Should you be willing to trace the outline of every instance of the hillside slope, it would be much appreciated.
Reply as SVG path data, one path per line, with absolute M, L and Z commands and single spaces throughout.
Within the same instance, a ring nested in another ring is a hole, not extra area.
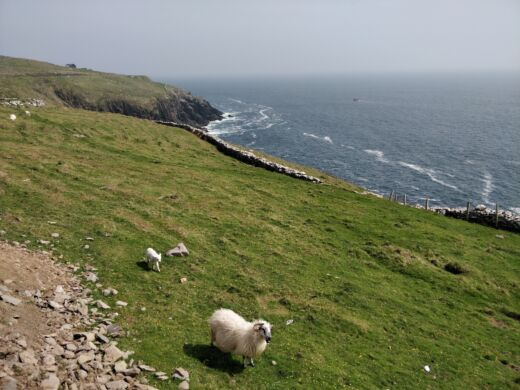
M 221 112 L 211 106 L 208 102 L 174 86 L 153 82 L 145 76 L 128 76 L 98 72 L 86 69 L 74 69 L 37 61 L 0 56 L 0 98 L 16 98 L 23 101 L 36 98 L 43 99 L 46 104 L 79 108 L 96 111 L 120 113 L 126 115 L 149 119 L 171 121 L 198 126 L 205 126 L 211 121 L 221 118 Z
M 520 236 L 483 227 L 417 210 L 357 193 L 355 188 L 307 168 L 326 182 L 320 186 L 246 165 L 218 153 L 216 149 L 183 130 L 161 126 L 145 120 L 104 113 L 48 107 L 31 110 L 32 115 L 0 106 L 0 229 L 7 240 L 30 241 L 29 247 L 49 249 L 37 240 L 51 240 L 55 252 L 67 261 L 98 266 L 102 284 L 121 291 L 116 298 L 129 302 L 127 308 L 118 308 L 120 323 L 129 333 L 119 344 L 136 352 L 135 357 L 167 372 L 180 365 L 190 371 L 192 388 L 217 389 L 231 387 L 248 389 L 327 388 L 514 388 L 520 380 Z M 219 307 L 229 307 L 249 318 L 262 317 L 274 324 L 273 340 L 255 368 L 242 371 L 239 359 L 223 355 L 209 347 L 207 318 Z M 183 241 L 191 251 L 188 258 L 164 258 L 160 273 L 150 272 L 140 259 L 149 245 L 163 252 Z M 174 382 L 157 383 L 152 377 L 149 381 L 160 388 L 177 388 Z M 15 122 L 8 119 L 10 113 L 18 114 Z M 51 239 L 53 231 L 61 235 Z

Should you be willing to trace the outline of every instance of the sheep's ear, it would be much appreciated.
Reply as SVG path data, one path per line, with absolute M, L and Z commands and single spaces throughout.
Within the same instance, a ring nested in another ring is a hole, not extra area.
M 263 324 L 261 323 L 256 323 L 253 328 L 254 328 L 255 331 L 259 331 L 261 328 Z

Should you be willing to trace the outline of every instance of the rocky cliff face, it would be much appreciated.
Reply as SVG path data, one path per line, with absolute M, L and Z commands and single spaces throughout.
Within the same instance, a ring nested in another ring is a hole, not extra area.
M 0 56 L 0 99 L 15 101 L 41 100 L 47 105 L 65 105 L 69 107 L 106 112 L 110 112 L 154 120 L 171 121 L 201 127 L 213 120 L 221 119 L 222 113 L 213 107 L 206 101 L 172 85 L 155 82 L 144 76 L 121 75 L 68 66 L 62 66 L 31 60 Z
M 103 97 L 93 101 L 83 94 L 81 89 L 61 88 L 55 88 L 54 93 L 66 106 L 96 111 L 117 113 L 147 119 L 165 121 L 169 121 L 201 127 L 206 126 L 210 121 L 217 120 L 222 118 L 222 113 L 205 100 L 182 91 L 177 91 L 174 93 L 170 93 L 163 97 L 156 97 L 146 104 L 139 103 L 123 97 Z

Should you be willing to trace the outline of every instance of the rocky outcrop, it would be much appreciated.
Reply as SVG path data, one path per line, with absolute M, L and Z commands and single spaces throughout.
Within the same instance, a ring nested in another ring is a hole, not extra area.
M 118 97 L 104 97 L 94 101 L 90 100 L 78 87 L 70 88 L 60 87 L 54 89 L 55 95 L 65 104 L 70 107 L 95 111 L 116 113 L 146 119 L 177 122 L 183 123 L 195 126 L 205 126 L 211 121 L 217 120 L 222 118 L 222 113 L 210 105 L 207 101 L 180 90 L 175 93 L 169 92 L 165 97 L 156 97 L 148 103 L 142 103 L 135 101 L 130 98 Z
M 240 161 L 254 166 L 263 168 L 267 170 L 277 172 L 291 177 L 316 183 L 321 183 L 321 180 L 313 176 L 308 175 L 304 172 L 274 162 L 258 156 L 251 152 L 243 150 L 222 140 L 221 139 L 210 134 L 205 130 L 184 124 L 166 121 L 156 121 L 157 123 L 169 126 L 182 128 L 192 133 L 201 139 L 217 147 L 219 151 Z

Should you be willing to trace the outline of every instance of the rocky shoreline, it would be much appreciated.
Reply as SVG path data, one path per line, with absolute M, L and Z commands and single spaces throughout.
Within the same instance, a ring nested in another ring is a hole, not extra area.
M 251 152 L 243 150 L 222 140 L 221 139 L 210 134 L 205 130 L 188 125 L 174 122 L 162 121 L 156 121 L 156 123 L 168 126 L 181 128 L 187 130 L 201 139 L 217 147 L 218 150 L 227 155 L 247 164 L 251 165 L 299 179 L 316 183 L 322 183 L 319 178 L 309 175 L 304 172 L 279 164 L 258 156 Z

